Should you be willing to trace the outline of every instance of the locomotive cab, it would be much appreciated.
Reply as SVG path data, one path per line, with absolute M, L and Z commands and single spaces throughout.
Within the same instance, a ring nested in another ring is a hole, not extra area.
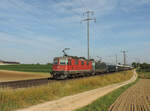
M 68 64 L 68 58 L 62 58 L 64 57 L 60 58 L 54 58 L 53 65 L 53 70 L 57 71 L 66 70 L 67 67 L 66 67 Z
M 66 70 L 67 72 L 68 58 L 66 57 L 56 57 L 55 59 L 54 57 L 52 69 L 53 70 L 52 73 L 53 78 L 57 78 L 62 79 L 60 78 L 65 79 L 67 77 L 64 73 Z

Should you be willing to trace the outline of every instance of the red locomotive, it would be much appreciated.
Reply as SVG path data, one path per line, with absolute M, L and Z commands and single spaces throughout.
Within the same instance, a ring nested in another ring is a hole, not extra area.
M 52 74 L 54 78 L 58 78 L 63 79 L 69 77 L 83 76 L 81 75 L 84 74 L 84 75 L 87 74 L 87 75 L 92 73 L 94 70 L 92 65 L 93 61 L 94 60 L 88 60 L 82 57 L 70 56 L 65 56 L 63 57 L 55 57 L 54 59 L 53 68 L 52 66 L 53 71 Z
M 64 52 L 64 56 L 62 57 L 55 57 L 54 60 L 52 70 L 53 68 L 52 75 L 53 77 L 57 79 L 63 79 L 69 77 L 75 77 L 80 76 L 89 75 L 94 72 L 94 66 L 93 68 L 94 62 L 95 61 L 91 59 L 89 60 L 88 60 L 83 57 L 69 56 L 63 51 Z

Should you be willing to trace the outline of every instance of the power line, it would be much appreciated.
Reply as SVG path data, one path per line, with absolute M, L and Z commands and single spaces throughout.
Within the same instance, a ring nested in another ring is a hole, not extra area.
M 129 51 L 120 51 L 124 54 L 123 55 L 124 60 L 122 61 L 124 61 L 124 65 L 126 65 L 126 53 Z
M 117 54 L 115 55 L 116 61 L 116 66 L 118 63 L 118 59 Z

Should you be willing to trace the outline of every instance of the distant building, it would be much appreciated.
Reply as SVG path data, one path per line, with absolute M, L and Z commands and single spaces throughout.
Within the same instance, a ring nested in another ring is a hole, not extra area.
M 10 65 L 19 64 L 21 63 L 17 62 L 5 61 L 0 60 L 0 65 Z
M 0 60 L 0 64 L 3 64 L 2 60 L 1 62 Z

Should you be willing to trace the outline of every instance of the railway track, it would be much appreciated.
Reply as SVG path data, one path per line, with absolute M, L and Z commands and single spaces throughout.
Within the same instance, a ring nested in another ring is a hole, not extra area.
M 80 79 L 90 77 L 88 76 L 82 77 L 81 75 L 81 77 L 71 78 L 70 78 L 63 80 L 56 80 L 52 78 L 43 78 L 37 79 L 23 80 L 14 81 L 0 82 L 0 88 L 10 88 L 14 89 L 21 88 L 25 88 L 34 86 L 38 86 L 50 83 L 56 81 L 64 81 L 76 79 Z M 99 75 L 92 75 L 95 76 L 101 76 Z M 100 74 L 103 75 L 105 74 Z
M 37 79 L 25 80 L 11 81 L 5 82 L 0 82 L 0 88 L 5 88 L 9 87 L 14 89 L 19 88 L 24 88 L 28 87 L 37 86 L 45 84 L 47 84 L 53 81 L 53 79 L 51 78 L 39 78 L 41 79 Z
M 52 78 L 44 78 L 36 79 L 24 80 L 12 81 L 4 82 L 0 82 L 0 88 L 10 88 L 14 89 L 21 88 L 25 88 L 29 87 L 42 85 L 47 84 L 53 82 L 60 81 L 64 81 L 76 79 L 80 79 L 90 77 L 92 76 L 85 76 L 84 77 L 82 76 L 79 77 L 74 78 L 70 78 L 63 80 L 56 80 Z M 116 72 L 110 72 L 108 73 L 101 73 L 96 75 L 92 75 L 95 76 L 101 76 L 107 74 L 112 74 Z

